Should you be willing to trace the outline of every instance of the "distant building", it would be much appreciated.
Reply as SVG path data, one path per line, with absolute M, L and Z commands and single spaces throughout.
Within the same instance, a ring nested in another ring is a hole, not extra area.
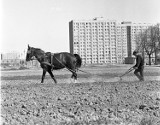
M 93 19 L 95 20 L 82 21 L 84 20 L 76 21 L 72 21 L 69 23 L 70 43 L 70 52 L 80 54 L 81 57 L 84 64 L 101 63 L 118 63 L 117 56 L 117 51 L 116 46 L 117 48 L 116 31 L 116 26 L 117 24 L 115 20 L 109 21 L 111 20 Z
M 124 61 L 128 61 L 128 63 L 133 63 L 132 53 L 136 48 L 136 42 L 135 44 L 136 35 L 140 32 L 142 32 L 150 26 L 152 25 L 150 24 L 137 24 L 130 22 L 126 22 L 118 23 L 114 20 L 108 20 L 101 18 L 96 18 L 92 20 L 73 20 L 69 22 L 69 28 L 70 48 L 70 52 L 79 54 L 81 56 L 83 64 L 88 64 L 105 63 L 109 63 L 116 64 L 114 63 L 119 63 L 121 64 L 126 62 Z
M 33 60 L 29 62 L 26 62 L 25 59 L 26 54 L 24 50 L 24 53 L 15 52 L 3 53 L 1 55 L 1 65 L 16 66 L 22 65 L 26 65 L 28 68 L 31 67 L 40 67 L 40 65 L 38 61 L 37 60 Z
M 7 64 L 10 64 L 20 63 L 20 53 L 16 52 L 8 52 L 10 53 L 5 53 L 1 54 L 1 63 L 5 64 L 9 63 Z

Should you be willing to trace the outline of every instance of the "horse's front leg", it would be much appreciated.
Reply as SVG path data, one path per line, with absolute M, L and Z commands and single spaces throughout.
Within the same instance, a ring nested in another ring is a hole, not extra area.
M 57 85 L 57 80 L 55 78 L 51 70 L 48 70 L 48 72 L 53 80 L 54 80 L 54 81 Z
M 45 76 L 46 72 L 47 71 L 43 69 L 42 80 L 41 78 L 41 83 L 43 83 Z
M 76 72 L 72 72 L 72 74 L 71 78 L 74 79 L 74 83 L 77 83 L 77 73 Z

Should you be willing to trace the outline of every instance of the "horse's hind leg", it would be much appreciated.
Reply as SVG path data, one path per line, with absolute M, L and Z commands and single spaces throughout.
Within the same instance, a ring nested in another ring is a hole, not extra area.
M 43 69 L 42 80 L 41 78 L 41 83 L 43 83 L 45 76 L 46 72 L 47 71 Z
M 54 80 L 55 83 L 57 83 L 57 82 L 51 70 L 48 70 L 48 72 L 53 80 Z

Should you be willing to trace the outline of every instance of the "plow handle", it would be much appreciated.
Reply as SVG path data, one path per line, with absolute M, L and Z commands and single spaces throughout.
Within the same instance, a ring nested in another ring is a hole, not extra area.
M 129 73 L 133 70 L 135 69 L 132 67 L 129 69 L 128 69 L 125 73 L 120 76 L 120 78 Z

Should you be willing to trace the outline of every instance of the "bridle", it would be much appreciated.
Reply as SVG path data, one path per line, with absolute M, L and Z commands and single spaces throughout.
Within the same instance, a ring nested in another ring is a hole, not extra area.
M 29 50 L 28 49 L 27 54 L 31 55 L 29 54 L 32 54 L 31 57 L 32 55 L 31 59 L 29 56 L 30 59 L 28 60 L 36 60 L 35 55 L 34 57 L 31 50 Z M 30 47 L 30 49 L 31 49 L 31 48 Z

